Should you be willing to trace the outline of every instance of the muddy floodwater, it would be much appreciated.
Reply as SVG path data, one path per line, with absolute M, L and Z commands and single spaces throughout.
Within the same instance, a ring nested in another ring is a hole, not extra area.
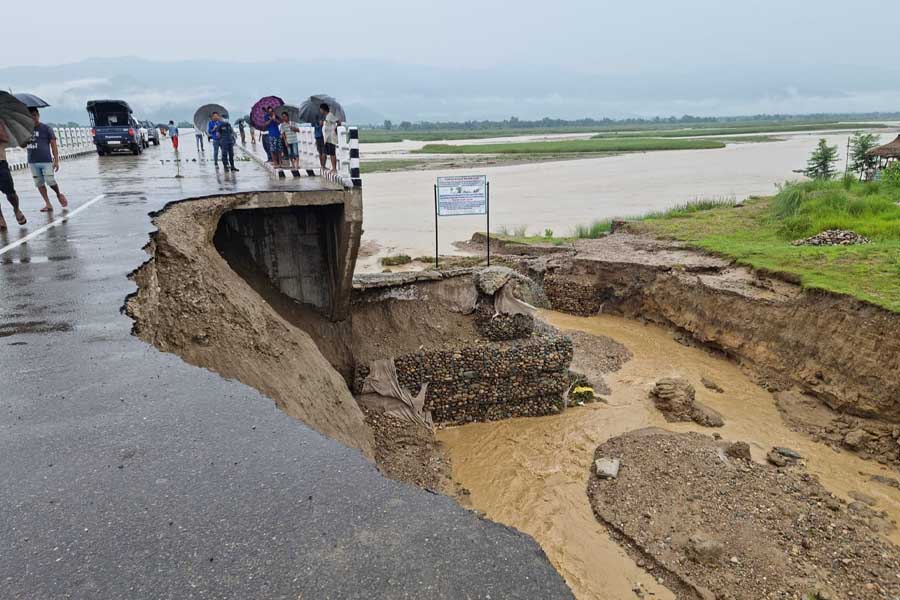
M 522 225 L 531 234 L 543 234 L 545 229 L 552 229 L 557 236 L 570 235 L 575 226 L 592 220 L 620 216 L 635 216 L 694 199 L 732 197 L 740 201 L 750 195 L 771 195 L 776 191 L 775 184 L 800 177 L 792 170 L 804 168 L 808 156 L 820 137 L 825 137 L 830 144 L 845 148 L 849 134 L 781 134 L 782 141 L 759 143 L 730 143 L 725 149 L 651 152 L 586 159 L 465 169 L 466 173 L 485 173 L 491 181 L 491 222 L 493 231 Z M 434 206 L 433 189 L 436 175 L 459 174 L 460 170 L 434 170 L 367 174 L 365 178 L 364 220 L 366 224 L 363 242 L 377 246 L 380 254 L 406 253 L 412 256 L 433 254 L 434 248 Z M 484 217 L 456 216 L 442 219 L 440 225 L 440 248 L 443 253 L 453 252 L 453 242 L 470 238 L 472 232 L 485 229 Z M 380 144 L 364 146 L 363 151 L 367 158 L 397 157 L 392 152 L 422 145 L 409 142 L 385 148 Z M 358 270 L 381 270 L 372 257 L 359 261 Z M 880 139 L 885 143 L 895 136 L 894 129 L 880 131 Z M 383 156 L 372 156 L 373 152 L 384 152 Z M 448 143 L 467 143 L 461 140 Z
M 472 492 L 465 503 L 493 519 L 525 531 L 537 540 L 579 599 L 633 600 L 637 583 L 656 598 L 673 598 L 673 593 L 662 587 L 612 540 L 592 512 L 585 492 L 594 448 L 609 438 L 637 428 L 655 426 L 675 431 L 719 432 L 725 439 L 749 442 L 754 460 L 762 462 L 771 446 L 789 446 L 804 456 L 807 471 L 816 475 L 829 491 L 848 500 L 850 491 L 862 491 L 878 500 L 875 509 L 887 511 L 890 518 L 900 521 L 900 491 L 868 481 L 872 474 L 890 473 L 881 466 L 832 449 L 788 428 L 781 418 L 771 394 L 757 385 L 733 363 L 697 348 L 682 346 L 663 328 L 613 316 L 581 318 L 545 310 L 543 318 L 560 329 L 577 330 L 614 339 L 628 347 L 634 356 L 621 370 L 606 377 L 612 391 L 607 402 L 569 409 L 560 416 L 518 419 L 444 429 L 438 435 L 450 454 L 455 482 Z M 695 386 L 698 400 L 723 414 L 726 426 L 713 430 L 691 424 L 667 423 L 647 397 L 656 380 L 669 376 L 685 377 Z M 700 382 L 702 376 L 717 382 L 725 391 L 721 394 L 706 389 Z M 890 539 L 900 544 L 900 535 L 895 530 Z

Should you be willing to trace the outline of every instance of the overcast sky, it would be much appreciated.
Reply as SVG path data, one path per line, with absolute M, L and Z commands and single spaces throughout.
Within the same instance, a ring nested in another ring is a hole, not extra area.
M 607 0 L 502 1 L 484 0 L 344 0 L 340 2 L 284 2 L 155 0 L 144 3 L 115 3 L 94 0 L 54 1 L 38 11 L 31 2 L 3 0 L 3 65 L 56 64 L 92 57 L 132 55 L 156 59 L 175 60 L 204 58 L 266 60 L 288 55 L 297 58 L 365 58 L 442 65 L 548 64 L 602 71 L 648 67 L 759 64 L 778 60 L 802 64 L 832 61 L 856 63 L 893 59 L 895 29 L 900 20 L 900 1 L 870 0 L 860 3 L 843 0 L 645 0 L 641 1 Z M 122 45 L 130 25 L 134 43 Z M 263 6 L 277 6 L 266 17 Z
M 441 67 L 441 72 L 487 70 L 533 86 L 547 80 L 547 89 L 529 92 L 544 108 L 557 87 L 582 78 L 607 82 L 627 81 L 632 88 L 643 81 L 651 91 L 642 99 L 618 96 L 610 89 L 590 111 L 598 87 L 590 88 L 573 108 L 583 116 L 626 114 L 759 110 L 900 110 L 893 29 L 900 23 L 900 1 L 869 0 L 860 4 L 843 0 L 613 0 L 505 0 L 347 0 L 340 2 L 278 2 L 157 0 L 143 4 L 53 0 L 38 10 L 28 2 L 2 0 L 3 31 L 0 58 L 0 87 L 8 87 L 2 68 L 70 63 L 92 58 L 131 56 L 164 61 L 211 60 L 252 62 L 363 61 Z M 488 93 L 471 90 L 473 107 L 496 104 L 498 113 L 514 113 L 516 93 L 504 94 L 497 84 Z M 380 105 L 375 108 L 391 117 L 402 116 L 397 108 Z M 283 77 L 303 81 L 302 68 Z M 260 8 L 269 5 L 278 6 L 267 16 Z M 366 103 L 368 90 L 361 90 L 360 103 Z

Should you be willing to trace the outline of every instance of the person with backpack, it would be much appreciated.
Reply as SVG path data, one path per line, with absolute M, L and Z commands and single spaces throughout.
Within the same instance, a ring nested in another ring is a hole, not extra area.
M 236 172 L 240 171 L 235 167 L 234 158 L 235 134 L 231 124 L 223 120 L 219 120 L 216 131 L 218 136 L 218 146 L 222 154 L 222 160 L 225 172 L 231 171 Z

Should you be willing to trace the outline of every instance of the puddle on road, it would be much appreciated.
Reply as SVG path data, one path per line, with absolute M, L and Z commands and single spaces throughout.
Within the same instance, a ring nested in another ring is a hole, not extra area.
M 869 482 L 869 474 L 889 472 L 881 466 L 832 449 L 788 428 L 779 414 L 772 395 L 753 383 L 736 365 L 699 349 L 682 346 L 665 329 L 613 316 L 583 318 L 545 311 L 542 318 L 559 328 L 579 330 L 612 338 L 626 345 L 635 355 L 619 372 L 606 376 L 612 392 L 607 402 L 571 409 L 559 416 L 517 419 L 445 429 L 438 433 L 452 460 L 454 481 L 472 492 L 466 505 L 484 512 L 490 518 L 517 528 L 535 537 L 579 599 L 635 600 L 634 586 L 638 583 L 655 598 L 675 598 L 671 592 L 657 584 L 652 576 L 638 567 L 595 519 L 585 491 L 594 448 L 609 438 L 645 426 L 659 426 L 675 431 L 719 432 L 725 439 L 749 442 L 754 459 L 761 461 L 771 446 L 789 446 L 804 455 L 807 471 L 817 475 L 827 489 L 849 501 L 848 491 L 862 491 L 878 499 L 875 509 L 888 511 L 889 517 L 900 522 L 900 492 Z M 722 413 L 727 425 L 712 431 L 692 424 L 668 424 L 649 402 L 648 393 L 656 380 L 668 376 L 682 376 L 693 383 L 698 400 Z M 722 395 L 708 390 L 700 382 L 701 377 L 711 378 L 726 391 Z M 889 538 L 896 544 L 900 543 L 900 536 L 896 531 Z

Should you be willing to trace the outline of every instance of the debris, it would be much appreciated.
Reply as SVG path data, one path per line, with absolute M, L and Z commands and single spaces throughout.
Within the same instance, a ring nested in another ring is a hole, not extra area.
M 729 445 L 725 450 L 725 454 L 729 457 L 749 461 L 751 460 L 751 453 L 749 443 L 738 441 Z
M 720 427 L 724 425 L 724 420 L 718 412 L 696 401 L 694 388 L 687 380 L 680 378 L 663 378 L 658 381 L 651 392 L 656 406 L 663 414 L 667 421 L 674 422 L 693 421 L 703 426 L 710 427 Z
M 595 460 L 594 465 L 596 475 L 602 479 L 614 479 L 618 477 L 620 466 L 620 458 L 612 458 L 602 457 Z
M 854 429 L 846 434 L 843 440 L 843 445 L 849 449 L 853 450 L 857 450 L 864 446 L 869 436 L 867 432 L 861 429 Z
M 718 393 L 724 393 L 724 389 L 720 386 L 714 381 L 706 377 L 702 377 L 701 380 L 702 385 L 707 388 Z
M 579 386 L 574 388 L 570 396 L 573 401 L 577 403 L 589 403 L 595 401 L 595 396 L 593 388 L 584 386 Z
M 864 244 L 870 243 L 870 240 L 864 236 L 848 230 L 830 229 L 805 239 L 796 240 L 790 243 L 795 246 L 805 245 L 814 246 L 842 246 Z
M 792 449 L 785 447 L 773 447 L 773 451 L 774 451 L 789 459 L 798 460 L 802 459 L 802 457 L 799 453 Z

